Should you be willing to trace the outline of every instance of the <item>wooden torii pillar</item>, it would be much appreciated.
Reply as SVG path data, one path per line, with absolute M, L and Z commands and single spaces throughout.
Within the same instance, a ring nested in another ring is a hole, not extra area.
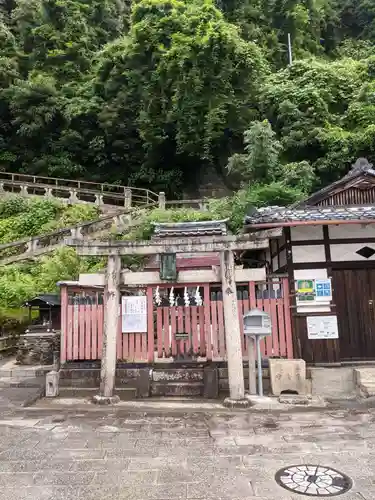
M 165 239 L 161 241 L 123 241 L 103 242 L 75 240 L 67 240 L 66 244 L 76 248 L 78 255 L 85 256 L 108 257 L 105 281 L 105 301 L 103 347 L 102 355 L 100 393 L 95 398 L 96 402 L 102 404 L 115 403 L 119 399 L 113 396 L 117 358 L 116 351 L 118 324 L 118 306 L 120 299 L 121 256 L 132 255 L 155 255 L 185 253 L 220 253 L 222 287 L 226 343 L 228 363 L 228 373 L 230 396 L 224 403 L 229 406 L 248 406 L 248 401 L 245 397 L 240 325 L 238 312 L 237 293 L 235 277 L 234 251 L 265 249 L 269 247 L 269 238 L 279 236 L 280 229 L 241 235 L 216 236 L 193 238 Z

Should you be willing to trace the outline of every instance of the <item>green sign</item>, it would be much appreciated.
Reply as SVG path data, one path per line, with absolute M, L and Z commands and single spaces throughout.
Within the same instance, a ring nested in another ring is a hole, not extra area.
M 308 280 L 304 279 L 306 280 L 297 280 L 296 285 L 296 292 L 298 300 L 299 301 L 314 301 L 315 299 L 315 291 L 314 280 Z

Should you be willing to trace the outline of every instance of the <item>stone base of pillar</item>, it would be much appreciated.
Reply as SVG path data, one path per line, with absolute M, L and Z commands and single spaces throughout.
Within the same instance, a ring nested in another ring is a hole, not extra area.
M 112 405 L 116 404 L 120 402 L 120 397 L 116 395 L 117 396 L 112 396 L 108 397 L 99 395 L 95 395 L 94 397 L 93 395 L 92 401 L 94 404 L 101 405 Z
M 237 400 L 229 398 L 225 398 L 223 402 L 223 406 L 227 408 L 245 409 L 250 407 L 251 405 L 252 407 L 252 403 L 247 399 L 246 398 Z

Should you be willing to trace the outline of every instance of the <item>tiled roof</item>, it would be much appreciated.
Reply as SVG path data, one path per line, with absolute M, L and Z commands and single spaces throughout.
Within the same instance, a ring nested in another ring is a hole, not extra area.
M 318 222 L 330 221 L 365 220 L 375 220 L 375 205 L 363 206 L 342 207 L 336 206 L 320 207 L 308 206 L 301 208 L 290 208 L 274 206 L 261 208 L 253 212 L 252 214 L 245 217 L 245 224 L 249 225 L 273 223 L 301 222 L 314 221 Z
M 222 220 L 218 221 L 204 221 L 194 222 L 172 223 L 154 223 L 154 237 L 158 238 L 189 237 L 216 236 L 222 236 L 227 235 L 227 229 L 226 220 Z
M 372 164 L 368 162 L 368 160 L 364 158 L 359 158 L 352 166 L 352 167 L 346 175 L 340 179 L 325 187 L 309 196 L 309 197 L 301 202 L 297 203 L 295 206 L 302 207 L 308 205 L 315 205 L 320 199 L 324 199 L 330 192 L 344 186 L 349 182 L 353 181 L 359 177 L 368 178 L 375 178 L 375 170 Z

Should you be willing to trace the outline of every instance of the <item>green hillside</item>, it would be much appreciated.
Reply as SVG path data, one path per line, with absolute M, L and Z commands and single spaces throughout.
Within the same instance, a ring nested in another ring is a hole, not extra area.
M 248 205 L 288 204 L 341 177 L 359 155 L 375 162 L 375 3 L 368 0 L 3 0 L 0 4 L 0 170 L 131 185 L 166 192 L 168 199 L 181 197 L 186 190 L 197 190 L 201 173 L 214 169 L 221 183 L 233 191 L 233 197 L 210 201 L 208 213 L 183 210 L 161 212 L 157 210 L 141 214 L 139 226 L 120 238 L 141 238 L 150 237 L 153 221 L 229 218 L 232 231 L 239 230 Z M 52 255 L 32 262 L 0 267 L 0 307 L 18 307 L 24 299 L 40 291 L 53 291 L 57 280 L 76 278 L 80 272 L 101 266 L 98 262 L 78 259 L 73 250 L 65 248 Z M 45 200 L 28 200 L 10 197 L 0 202 L 0 244 L 68 226 L 78 221 L 95 219 L 98 214 L 95 208 L 80 205 L 69 207 Z M 288 34 L 290 34 L 293 65 L 288 64 Z
M 374 100 L 375 76 L 375 3 L 368 0 L 4 0 L 0 5 L 0 166 L 9 171 L 122 183 L 166 191 L 169 198 L 181 196 L 183 189 L 196 183 L 197 175 L 209 167 L 214 167 L 222 180 L 232 189 L 250 181 L 268 185 L 280 176 L 295 190 L 310 191 L 340 177 L 359 155 L 375 160 Z M 288 66 L 287 34 L 292 40 L 293 66 Z

